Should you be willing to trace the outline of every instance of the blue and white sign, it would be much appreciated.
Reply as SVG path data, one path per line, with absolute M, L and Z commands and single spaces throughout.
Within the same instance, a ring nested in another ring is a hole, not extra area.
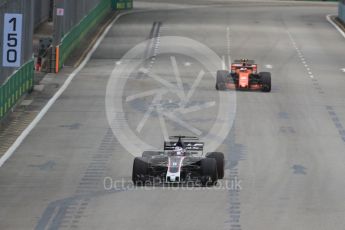
M 4 16 L 4 24 L 3 51 L 3 61 L 2 65 L 5 67 L 20 67 L 21 63 L 20 64 L 21 60 L 22 32 L 22 18 L 23 20 L 22 14 L 18 14 L 6 13 Z

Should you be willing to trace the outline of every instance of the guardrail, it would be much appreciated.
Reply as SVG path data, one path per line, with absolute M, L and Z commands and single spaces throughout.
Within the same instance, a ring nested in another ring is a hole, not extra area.
M 112 0 L 112 5 L 113 9 L 120 10 L 126 9 L 130 9 L 133 8 L 133 0 Z
M 102 20 L 107 13 L 111 10 L 111 4 L 112 4 L 110 0 L 102 0 L 95 8 L 76 25 L 62 38 L 60 45 L 56 47 L 56 73 L 62 68 L 63 64 L 82 38 L 98 23 Z
M 118 10 L 133 8 L 133 0 L 100 0 L 100 3 L 62 38 L 61 43 L 56 48 L 56 73 L 63 65 L 63 64 L 82 38 L 95 26 L 113 9 Z M 0 121 L 4 118 L 11 109 L 19 100 L 22 96 L 32 89 L 34 77 L 34 61 L 30 60 L 13 73 L 0 87 Z
M 32 89 L 33 85 L 34 73 L 34 62 L 35 61 L 31 60 L 22 66 L 10 76 L 0 88 L 0 120 L 2 120 L 10 110 L 18 101 L 22 96 Z
M 101 0 L 101 2 L 86 16 L 76 25 L 61 39 L 61 43 L 57 46 L 55 51 L 56 55 L 56 59 L 55 72 L 59 72 L 63 65 L 66 60 L 76 47 L 81 39 L 96 25 L 113 9 L 117 10 L 130 9 L 133 7 L 133 0 Z
M 345 1 L 343 0 L 339 2 L 339 6 L 338 9 L 339 7 L 338 15 L 339 19 L 341 19 L 345 24 Z

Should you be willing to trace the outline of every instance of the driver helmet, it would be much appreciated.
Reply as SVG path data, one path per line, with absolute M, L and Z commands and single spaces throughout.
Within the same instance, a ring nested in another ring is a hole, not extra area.
M 174 150 L 176 153 L 176 155 L 183 155 L 184 153 L 184 149 L 182 147 L 178 146 L 176 146 Z

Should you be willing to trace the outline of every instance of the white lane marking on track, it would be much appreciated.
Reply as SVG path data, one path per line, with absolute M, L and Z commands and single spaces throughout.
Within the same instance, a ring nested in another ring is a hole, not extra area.
M 225 63 L 225 56 L 222 56 L 221 67 L 222 65 L 222 70 L 226 70 Z
M 132 11 L 128 12 L 123 12 L 116 16 L 114 20 L 110 23 L 96 42 L 90 51 L 86 56 L 81 64 L 70 74 L 61 87 L 47 103 L 37 115 L 34 119 L 19 136 L 16 140 L 6 152 L 0 159 L 0 167 L 11 157 L 16 150 L 30 133 L 37 125 L 41 120 L 56 101 L 62 94 L 67 88 L 75 77 L 85 66 L 104 38 L 112 27 L 117 21 L 121 17 L 128 14 L 135 13 L 141 11 Z
M 345 38 L 345 32 L 341 29 L 340 29 L 338 25 L 332 21 L 331 17 L 333 16 L 331 15 L 327 15 L 326 17 L 327 21 L 333 25 L 344 38 Z
M 187 67 L 191 66 L 191 63 L 190 62 L 186 62 L 183 64 Z
M 230 69 L 231 67 L 231 57 L 232 56 L 228 55 L 228 67 L 226 67 Z
M 308 74 L 308 75 L 310 78 L 314 78 L 314 76 L 312 72 L 312 70 L 307 63 L 303 54 L 299 47 L 297 45 L 295 41 L 290 32 L 291 31 L 287 31 L 289 37 L 291 42 L 293 45 L 301 61 L 301 62 L 304 66 Z
M 231 44 L 230 31 L 230 27 L 227 27 L 226 31 L 227 47 L 228 63 L 228 67 L 226 68 L 230 68 L 232 60 L 231 62 L 231 54 L 230 56 L 231 50 Z
M 270 69 L 274 68 L 273 67 L 272 65 L 268 64 L 267 65 L 266 63 L 265 68 Z

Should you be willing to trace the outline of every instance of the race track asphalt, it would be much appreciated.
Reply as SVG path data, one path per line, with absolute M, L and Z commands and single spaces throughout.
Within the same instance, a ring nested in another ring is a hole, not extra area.
M 345 40 L 326 19 L 327 14 L 336 14 L 336 4 L 255 2 L 210 2 L 206 5 L 196 5 L 194 0 L 187 5 L 137 2 L 137 10 L 118 18 L 88 62 L 57 101 L 11 157 L 0 169 L 0 230 L 91 229 L 126 229 L 130 230 L 181 229 L 195 230 L 206 229 L 256 230 L 279 229 L 309 230 L 342 229 L 345 223 L 345 200 L 343 196 L 345 188 L 345 92 L 343 88 L 345 81 Z M 206 142 L 207 149 L 222 151 L 226 157 L 226 175 L 215 188 L 160 187 L 135 188 L 130 184 L 133 158 L 146 148 L 161 148 L 164 137 L 177 134 L 198 135 Z M 255 59 L 260 70 L 272 72 L 272 91 L 268 93 L 240 91 L 219 92 L 215 90 L 215 70 L 227 67 L 231 61 L 240 58 Z

